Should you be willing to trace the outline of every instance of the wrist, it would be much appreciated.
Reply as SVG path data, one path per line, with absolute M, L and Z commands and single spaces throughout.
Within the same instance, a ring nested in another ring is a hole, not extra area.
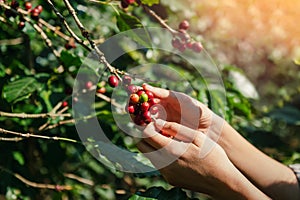
M 224 182 L 219 182 L 221 183 L 219 184 L 224 186 L 218 188 L 222 188 L 219 192 L 218 194 L 213 196 L 216 199 L 247 199 L 251 200 L 252 199 L 254 200 L 259 199 L 263 200 L 266 199 L 270 199 L 270 198 L 257 188 L 232 164 L 231 165 L 231 166 L 227 171 L 225 175 L 228 174 L 226 178 L 223 177 Z

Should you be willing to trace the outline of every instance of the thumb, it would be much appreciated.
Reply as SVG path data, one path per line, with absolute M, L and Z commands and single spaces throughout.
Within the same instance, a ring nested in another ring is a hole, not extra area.
M 166 98 L 170 96 L 170 91 L 165 89 L 151 86 L 145 83 L 142 86 L 144 90 L 149 91 L 153 93 L 155 97 L 160 98 Z

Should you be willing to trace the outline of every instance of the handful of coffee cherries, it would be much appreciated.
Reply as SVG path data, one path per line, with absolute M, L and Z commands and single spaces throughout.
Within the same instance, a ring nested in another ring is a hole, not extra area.
M 149 124 L 152 120 L 152 116 L 156 114 L 157 114 L 158 111 L 156 107 L 152 107 L 156 104 L 154 99 L 154 95 L 152 92 L 144 90 L 142 87 L 132 84 L 132 78 L 127 75 L 123 75 L 122 80 L 123 86 L 127 92 L 129 96 L 129 98 L 125 108 L 127 112 L 128 113 L 129 113 L 132 120 L 135 124 L 141 126 Z M 117 87 L 118 85 L 119 80 L 118 79 L 115 75 L 111 75 L 108 79 L 108 84 L 112 87 Z

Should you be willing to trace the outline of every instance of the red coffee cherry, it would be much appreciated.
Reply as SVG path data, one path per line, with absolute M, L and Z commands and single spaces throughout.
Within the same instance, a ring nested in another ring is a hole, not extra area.
M 67 101 L 63 101 L 62 103 L 62 107 L 67 107 L 68 106 L 68 102 Z
M 130 76 L 126 75 L 125 74 L 122 78 L 123 84 L 126 85 L 130 85 L 131 84 L 132 78 Z
M 137 1 L 135 0 L 124 0 L 128 5 L 133 4 Z
M 119 81 L 117 77 L 115 75 L 111 75 L 108 80 L 108 84 L 112 87 L 113 87 L 113 88 L 118 86 Z
M 131 114 L 134 114 L 135 113 L 135 109 L 134 105 L 129 104 L 127 108 L 127 112 Z
M 140 110 L 143 111 L 148 111 L 149 107 L 150 109 L 150 104 L 147 102 L 143 102 L 140 106 Z
M 26 10 L 30 10 L 32 7 L 32 6 L 31 2 L 25 2 L 25 4 L 24 5 Z
M 43 7 L 40 5 L 39 4 L 36 8 L 39 12 L 40 14 L 43 10 Z
M 148 91 L 144 92 L 148 95 L 149 100 L 153 98 L 154 98 L 154 94 L 152 92 Z
M 90 89 L 91 89 L 93 85 L 92 81 L 87 81 L 85 84 L 85 88 L 89 90 Z
M 192 48 L 194 52 L 199 53 L 202 51 L 203 47 L 201 43 L 199 42 L 195 42 L 194 44 L 193 42 Z
M 37 8 L 33 8 L 35 9 L 32 9 L 30 13 L 32 18 L 35 19 L 37 19 L 39 17 L 40 13 L 38 9 Z
M 19 22 L 18 27 L 19 30 L 21 30 L 25 27 L 25 23 L 26 22 L 23 21 Z
M 181 41 L 177 38 L 173 38 L 172 41 L 172 46 L 177 49 L 181 46 Z
M 137 86 L 133 85 L 129 85 L 126 87 L 126 91 L 128 92 L 128 94 L 136 93 L 138 91 Z
M 179 25 L 179 29 L 187 30 L 188 29 L 190 25 L 188 21 L 186 20 L 182 21 Z

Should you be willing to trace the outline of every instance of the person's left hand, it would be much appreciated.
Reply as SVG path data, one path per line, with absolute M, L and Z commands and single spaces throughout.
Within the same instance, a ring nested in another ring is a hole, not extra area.
M 230 185 L 237 182 L 236 178 L 242 176 L 230 161 L 225 152 L 219 145 L 207 137 L 206 135 L 199 131 L 186 127 L 174 122 L 167 122 L 159 119 L 151 123 L 143 130 L 143 138 L 137 145 L 139 149 L 146 156 L 161 173 L 164 178 L 172 185 L 192 190 L 209 194 L 212 196 L 218 196 L 223 198 L 228 197 L 236 199 L 232 197 L 241 197 L 238 191 L 234 191 L 235 186 Z M 209 143 L 210 147 L 210 152 L 204 157 L 200 157 L 201 151 L 205 151 L 203 146 L 204 142 Z M 173 137 L 167 137 L 159 133 L 159 129 L 169 135 Z M 240 178 L 241 181 L 246 179 L 244 178 Z

